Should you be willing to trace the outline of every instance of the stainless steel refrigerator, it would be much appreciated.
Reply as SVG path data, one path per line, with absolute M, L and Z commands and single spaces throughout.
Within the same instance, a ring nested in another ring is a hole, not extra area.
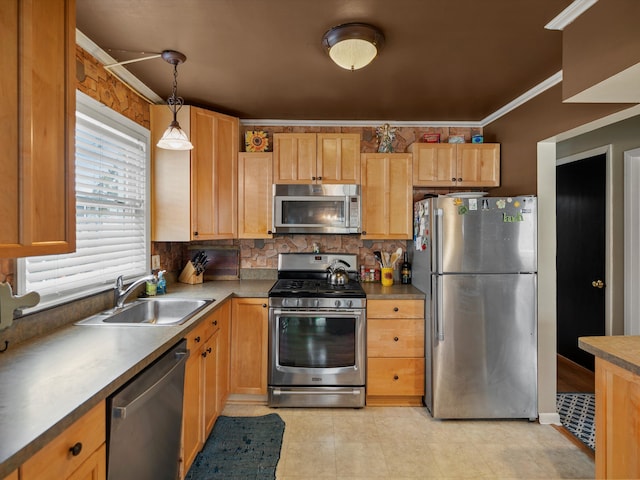
M 427 294 L 425 340 L 426 373 L 425 404 L 434 418 L 537 418 L 537 202 L 534 196 L 501 198 L 459 193 L 455 196 L 440 196 L 417 202 L 414 207 L 413 285 Z

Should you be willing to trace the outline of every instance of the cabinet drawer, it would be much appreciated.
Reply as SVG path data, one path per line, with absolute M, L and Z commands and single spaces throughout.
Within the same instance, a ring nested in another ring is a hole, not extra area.
M 207 322 L 201 321 L 196 328 L 189 333 L 186 338 L 187 342 L 187 349 L 192 353 L 197 351 L 208 338 L 210 336 Z
M 367 354 L 371 357 L 424 357 L 424 319 L 370 319 L 367 323 Z
M 369 300 L 367 303 L 367 318 L 424 318 L 424 300 Z
M 104 401 L 97 405 L 24 463 L 21 468 L 21 480 L 41 480 L 50 479 L 55 480 L 66 479 L 86 461 L 106 440 L 106 405 Z M 71 454 L 71 449 L 79 444 L 81 445 L 80 451 L 75 455 Z
M 366 384 L 367 395 L 383 395 L 388 396 L 411 395 L 424 395 L 424 358 L 400 358 L 396 359 L 380 358 L 369 358 L 367 368 L 367 386 Z

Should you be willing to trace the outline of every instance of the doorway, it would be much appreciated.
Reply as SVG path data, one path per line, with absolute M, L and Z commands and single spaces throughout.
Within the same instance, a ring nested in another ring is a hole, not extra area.
M 578 347 L 578 337 L 605 335 L 606 200 L 607 156 L 604 152 L 598 154 L 559 160 L 556 168 L 557 276 L 557 349 L 558 355 L 592 372 L 594 368 L 594 357 Z

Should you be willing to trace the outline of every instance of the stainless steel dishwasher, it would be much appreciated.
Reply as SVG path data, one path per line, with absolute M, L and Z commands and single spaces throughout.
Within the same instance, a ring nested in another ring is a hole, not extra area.
M 183 340 L 139 374 L 111 397 L 109 401 L 108 465 L 107 472 L 107 480 L 177 480 L 179 473 L 179 465 L 185 364 L 188 353 L 185 340 Z

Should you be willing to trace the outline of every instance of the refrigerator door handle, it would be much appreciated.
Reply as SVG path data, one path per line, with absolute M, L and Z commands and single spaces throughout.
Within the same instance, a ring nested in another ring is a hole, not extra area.
M 444 322 L 442 309 L 443 307 L 443 297 L 442 278 L 439 276 L 434 276 L 432 280 L 433 290 L 432 294 L 432 298 L 435 299 L 435 312 L 434 312 L 436 321 L 435 324 L 435 337 L 438 342 L 444 341 Z
M 439 274 L 443 274 L 443 218 L 444 212 L 442 208 L 438 208 L 434 210 L 435 225 L 434 226 L 435 230 L 434 234 L 435 241 L 432 246 L 433 250 L 435 267 L 435 272 Z

